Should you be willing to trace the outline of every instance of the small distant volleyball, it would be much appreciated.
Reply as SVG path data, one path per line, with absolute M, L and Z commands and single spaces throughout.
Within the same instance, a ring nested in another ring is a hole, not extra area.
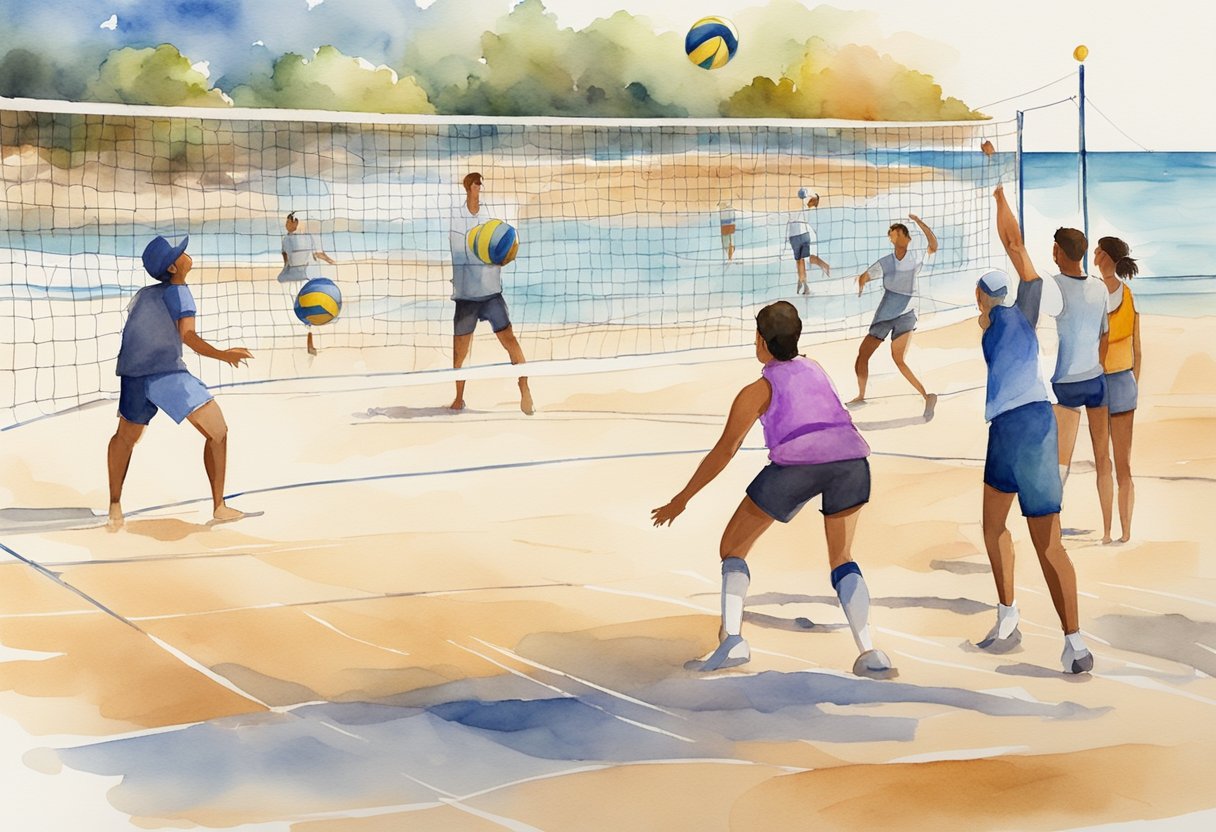
M 507 265 L 515 259 L 519 244 L 517 233 L 514 227 L 499 219 L 492 219 L 471 229 L 467 235 L 468 246 L 475 258 L 488 265 Z
M 336 318 L 340 313 L 342 302 L 341 292 L 333 281 L 323 277 L 309 280 L 301 288 L 296 297 L 294 313 L 301 322 L 311 325 L 324 325 Z
M 738 47 L 738 37 L 734 25 L 725 18 L 710 16 L 697 21 L 686 34 L 685 45 L 686 54 L 691 62 L 705 69 L 717 69 L 726 65 L 734 56 Z
M 1079 62 L 1085 61 L 1089 53 L 1088 47 L 1082 44 L 1077 46 L 1073 53 L 1073 58 Z

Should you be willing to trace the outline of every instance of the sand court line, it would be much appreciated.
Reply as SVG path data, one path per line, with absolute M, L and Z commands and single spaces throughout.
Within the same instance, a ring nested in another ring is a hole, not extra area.
M 696 743 L 693 739 L 679 735 L 651 725 L 633 720 L 614 713 L 601 706 L 583 700 L 574 694 L 539 680 L 534 677 L 514 669 L 470 648 L 448 639 L 448 643 L 518 677 L 529 681 L 555 692 L 564 698 L 577 699 L 581 704 L 599 711 L 617 720 L 651 732 L 667 736 L 688 743 Z
M 343 631 L 331 623 L 309 612 L 303 614 L 308 618 L 320 624 L 330 630 L 352 641 L 387 652 L 405 657 L 410 655 L 408 652 L 385 646 L 361 639 Z
M 627 702 L 637 705 L 683 720 L 688 720 L 685 716 L 672 712 L 653 704 L 635 698 L 621 692 L 610 689 L 565 672 L 525 658 L 510 650 L 493 644 L 477 637 L 473 637 L 476 642 L 499 653 L 510 657 L 528 666 L 561 676 L 583 685 Z
M 411 775 L 402 773 L 405 778 L 441 796 L 441 803 L 448 806 L 492 822 L 503 827 L 521 832 L 543 832 L 534 827 L 512 819 L 473 808 L 464 804 L 463 799 L 452 793 L 423 781 Z

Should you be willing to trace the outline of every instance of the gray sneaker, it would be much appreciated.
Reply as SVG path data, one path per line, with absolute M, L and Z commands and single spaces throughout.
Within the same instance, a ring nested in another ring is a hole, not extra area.
M 998 626 L 994 625 L 985 638 L 976 644 L 977 647 L 987 652 L 995 654 L 1003 654 L 1011 652 L 1020 645 L 1022 638 L 1020 629 L 1016 626 L 1007 638 L 998 638 Z
M 882 650 L 872 649 L 862 653 L 855 661 L 852 671 L 854 675 L 876 679 L 890 679 L 898 676 L 898 671 L 892 667 L 890 660 Z
M 1076 651 L 1070 644 L 1066 643 L 1061 659 L 1062 666 L 1066 673 L 1074 674 L 1087 673 L 1092 670 L 1094 663 L 1094 657 L 1086 647 Z
M 703 662 L 690 662 L 686 667 L 704 672 L 709 672 L 741 665 L 750 661 L 750 648 L 746 640 L 737 634 L 725 638 L 714 652 Z

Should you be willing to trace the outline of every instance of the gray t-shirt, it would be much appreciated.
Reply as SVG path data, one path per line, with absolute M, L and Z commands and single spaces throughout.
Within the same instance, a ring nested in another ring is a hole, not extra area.
M 468 247 L 467 238 L 468 231 L 494 217 L 482 202 L 476 215 L 470 212 L 466 200 L 462 200 L 450 214 L 449 229 L 450 245 L 453 267 L 452 289 L 452 300 L 482 300 L 502 293 L 501 266 L 484 264 L 475 257 Z
M 1108 331 L 1107 292 L 1104 283 L 1099 279 L 1088 277 L 1075 277 L 1057 274 L 1051 279 L 1058 291 L 1058 300 L 1051 303 L 1046 295 L 1043 299 L 1043 311 L 1055 317 L 1058 337 L 1057 362 L 1052 378 L 1052 383 L 1069 383 L 1088 380 L 1101 376 L 1104 372 L 1099 356 L 1099 344 L 1102 334 Z
M 874 322 L 893 320 L 898 317 L 911 307 L 915 289 L 915 279 L 923 265 L 927 256 L 918 250 L 913 250 L 909 248 L 902 259 L 897 259 L 892 253 L 875 262 L 867 271 L 871 280 L 883 279 L 884 292 L 874 316 Z
M 182 343 L 177 323 L 180 319 L 197 315 L 195 302 L 188 287 L 183 284 L 174 284 L 167 282 L 145 286 L 133 298 L 128 308 L 128 316 L 122 331 L 121 344 L 117 362 L 116 375 L 133 377 L 187 370 L 182 358 Z

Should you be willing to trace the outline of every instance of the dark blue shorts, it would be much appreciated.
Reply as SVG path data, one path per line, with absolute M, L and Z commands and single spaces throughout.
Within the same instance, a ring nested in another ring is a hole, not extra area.
M 1022 514 L 1027 517 L 1037 517 L 1060 513 L 1062 489 L 1058 465 L 1058 438 L 1056 421 L 1049 402 L 1042 401 L 1025 405 L 998 415 L 990 424 L 983 483 L 1002 493 L 1017 493 Z
M 1078 382 L 1058 383 L 1053 382 L 1052 387 L 1059 404 L 1068 408 L 1093 407 L 1101 407 L 1106 405 L 1106 387 L 1104 374 L 1094 378 Z
M 753 480 L 746 490 L 747 495 L 762 511 L 782 523 L 789 522 L 810 499 L 822 494 L 821 512 L 827 516 L 867 503 L 870 496 L 870 467 L 866 458 L 826 463 L 786 466 L 770 463 Z
M 146 426 L 159 410 L 164 410 L 176 423 L 180 423 L 201 406 L 212 400 L 211 395 L 204 384 L 186 370 L 135 377 L 122 376 L 120 382 L 119 415 L 128 422 Z
M 489 322 L 495 334 L 511 326 L 507 308 L 503 295 L 499 293 L 480 300 L 455 300 L 454 334 L 458 336 L 471 335 L 474 331 L 479 320 Z
M 811 255 L 810 246 L 810 237 L 809 233 L 802 233 L 789 238 L 789 240 L 793 254 L 793 259 L 798 260 L 806 259 Z

